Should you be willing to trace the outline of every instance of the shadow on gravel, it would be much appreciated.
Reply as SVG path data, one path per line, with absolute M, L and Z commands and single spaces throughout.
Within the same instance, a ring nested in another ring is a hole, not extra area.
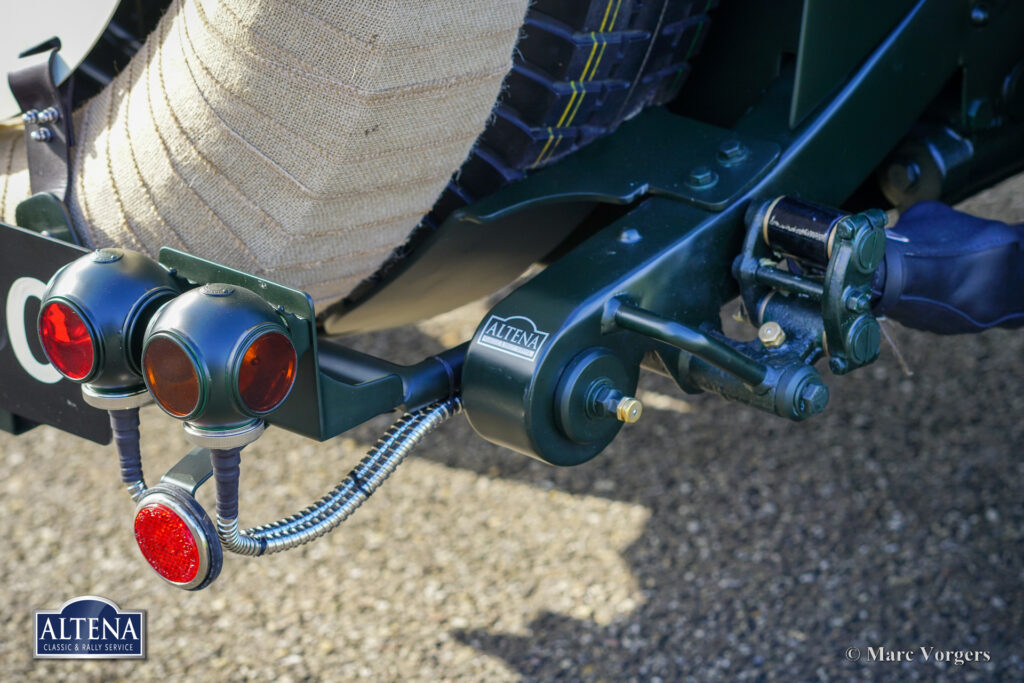
M 963 664 L 966 676 L 1024 676 L 1024 628 L 1024 420 L 1024 335 L 999 331 L 965 338 L 940 338 L 897 329 L 901 347 L 916 375 L 904 377 L 887 349 L 876 365 L 843 378 L 825 377 L 833 392 L 828 411 L 808 423 L 793 424 L 708 396 L 688 397 L 689 412 L 648 410 L 640 424 L 624 430 L 607 451 L 585 465 L 567 469 L 554 468 L 479 440 L 464 419 L 452 424 L 424 456 L 438 463 L 543 487 L 641 504 L 652 511 L 647 528 L 625 554 L 646 601 L 626 616 L 605 624 L 548 612 L 535 617 L 526 636 L 479 630 L 455 632 L 457 639 L 502 660 L 526 677 L 675 678 L 696 672 L 781 674 L 793 680 L 832 674 L 858 678 L 896 675 L 929 678 L 958 666 L 919 661 L 902 664 L 846 661 L 844 654 L 849 647 L 921 648 L 989 651 L 990 662 Z M 685 399 L 666 379 L 648 375 L 641 384 L 650 390 Z M 512 526 L 517 511 L 504 510 Z M 473 448 L 449 447 L 472 442 Z

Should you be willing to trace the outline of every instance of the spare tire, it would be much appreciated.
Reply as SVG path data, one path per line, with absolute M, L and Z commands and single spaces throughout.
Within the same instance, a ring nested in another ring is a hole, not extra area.
M 174 0 L 149 38 L 114 80 L 75 113 L 77 140 L 68 203 L 79 233 L 90 246 L 117 245 L 152 253 L 168 245 L 310 291 L 320 311 L 347 295 L 346 306 L 372 291 L 453 210 L 536 168 L 550 163 L 611 130 L 645 106 L 670 100 L 686 77 L 688 60 L 706 35 L 708 0 L 536 0 L 526 15 L 526 0 L 468 0 L 455 7 L 443 0 L 372 3 L 318 3 L 311 0 Z M 6 125 L 0 135 L 0 215 L 10 222 L 15 204 L 27 195 L 22 134 Z

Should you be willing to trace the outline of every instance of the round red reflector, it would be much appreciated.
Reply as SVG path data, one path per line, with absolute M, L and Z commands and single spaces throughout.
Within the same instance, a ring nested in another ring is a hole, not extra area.
M 269 332 L 255 339 L 245 351 L 238 374 L 238 389 L 241 399 L 250 410 L 260 413 L 269 411 L 278 406 L 285 398 L 290 390 L 295 377 L 297 359 L 295 349 L 288 337 L 278 332 Z
M 60 373 L 72 380 L 83 380 L 93 371 L 95 360 L 94 344 L 88 326 L 72 307 L 60 301 L 52 301 L 45 306 L 39 319 L 39 336 L 47 357 Z
M 197 576 L 201 562 L 199 547 L 188 526 L 172 509 L 162 504 L 152 503 L 141 508 L 135 517 L 135 535 L 137 543 L 143 555 L 156 572 L 169 581 L 182 584 L 191 582 Z
M 194 411 L 200 400 L 200 384 L 198 372 L 191 357 L 179 344 L 165 337 L 154 337 L 144 351 L 143 365 L 146 381 L 156 400 L 165 410 L 177 417 L 185 417 Z

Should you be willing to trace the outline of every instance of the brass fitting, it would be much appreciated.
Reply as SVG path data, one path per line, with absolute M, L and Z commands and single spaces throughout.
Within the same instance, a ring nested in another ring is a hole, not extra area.
M 626 424 L 635 424 L 640 418 L 643 411 L 643 406 L 641 401 L 633 397 L 625 396 L 620 399 L 616 407 L 616 416 L 618 420 Z
M 776 348 L 782 345 L 786 339 L 786 335 L 784 331 L 778 323 L 774 321 L 769 321 L 762 324 L 758 331 L 758 337 L 762 344 L 767 348 Z

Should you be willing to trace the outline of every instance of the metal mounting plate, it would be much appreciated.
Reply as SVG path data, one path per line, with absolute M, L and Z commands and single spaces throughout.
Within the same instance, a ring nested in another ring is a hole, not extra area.
M 574 154 L 553 167 L 540 172 L 454 214 L 453 220 L 487 224 L 525 209 L 552 203 L 593 202 L 628 204 L 645 195 L 666 197 L 691 204 L 705 210 L 718 211 L 727 207 L 766 173 L 779 156 L 781 148 L 773 142 L 738 136 L 735 132 L 671 114 L 663 109 L 652 109 L 624 124 L 617 133 Z M 741 142 L 749 152 L 743 160 L 730 164 L 721 163 L 718 156 L 721 144 L 734 140 Z M 692 169 L 705 166 L 717 176 L 717 181 L 705 187 L 695 187 L 686 181 Z
M 36 321 L 41 297 L 49 280 L 57 270 L 86 253 L 85 249 L 21 228 L 0 223 L 0 341 L 0 427 L 19 431 L 33 423 L 47 424 L 99 443 L 110 443 L 111 432 L 107 414 L 84 403 L 80 385 L 63 378 L 46 360 L 36 332 Z
M 674 115 L 662 109 L 650 109 L 621 126 L 613 135 L 597 141 L 551 167 L 543 169 L 477 203 L 455 212 L 407 261 L 403 271 L 352 310 L 336 304 L 321 319 L 327 332 L 335 334 L 391 327 L 435 315 L 491 293 L 507 284 L 557 246 L 598 203 L 626 205 L 645 195 L 668 197 L 706 210 L 722 210 L 765 175 L 781 154 L 779 145 Z M 721 143 L 739 139 L 749 152 L 741 162 L 729 165 L 719 163 L 717 155 Z M 690 187 L 685 180 L 695 166 L 706 166 L 718 175 L 718 182 L 703 189 Z
M 356 424 L 393 409 L 402 403 L 403 387 L 401 378 L 396 375 L 388 375 L 357 384 L 348 384 L 325 374 L 319 370 L 315 314 L 312 299 L 307 293 L 170 248 L 162 248 L 158 259 L 162 264 L 175 270 L 177 275 L 197 284 L 216 282 L 230 284 L 249 289 L 277 308 L 288 323 L 299 359 L 295 383 L 291 393 L 284 403 L 266 418 L 267 422 L 318 440 L 325 440 Z

